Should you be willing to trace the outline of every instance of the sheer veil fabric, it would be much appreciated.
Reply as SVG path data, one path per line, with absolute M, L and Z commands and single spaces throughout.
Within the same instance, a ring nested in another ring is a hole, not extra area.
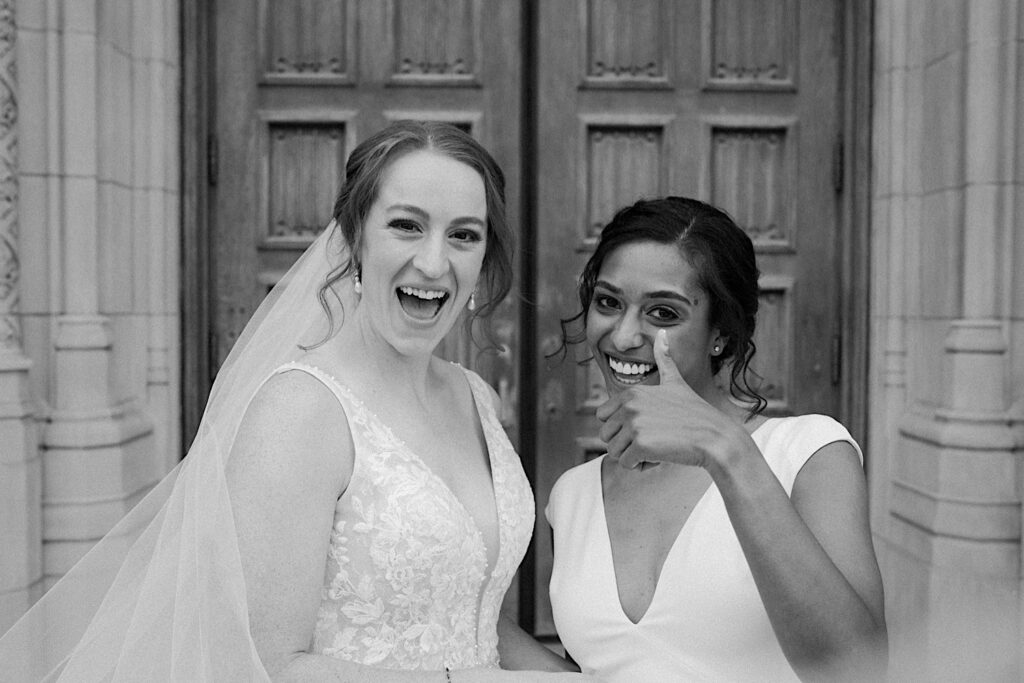
M 348 260 L 348 249 L 337 225 L 333 220 L 262 302 L 218 373 L 196 438 L 186 458 L 0 639 L 0 681 L 269 681 L 250 635 L 245 585 L 225 476 L 225 467 L 239 423 L 253 395 L 277 367 L 302 355 L 300 345 L 318 342 L 328 333 L 328 321 L 317 295 L 329 271 Z M 328 295 L 337 325 L 356 300 L 348 277 Z

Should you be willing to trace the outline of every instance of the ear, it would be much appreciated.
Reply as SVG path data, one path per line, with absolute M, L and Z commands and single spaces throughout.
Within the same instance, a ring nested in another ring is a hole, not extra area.
M 709 352 L 712 357 L 719 357 L 724 353 L 725 349 L 729 342 L 729 337 L 720 333 L 720 332 L 716 330 L 711 340 Z

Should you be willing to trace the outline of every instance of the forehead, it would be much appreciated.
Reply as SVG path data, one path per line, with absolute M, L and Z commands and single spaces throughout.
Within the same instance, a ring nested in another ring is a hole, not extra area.
M 484 216 L 486 212 L 486 202 L 483 178 L 477 171 L 467 164 L 435 150 L 425 149 L 411 152 L 396 159 L 384 170 L 379 191 L 379 199 L 386 205 L 396 202 L 427 206 L 434 205 L 445 205 L 464 214 Z
M 645 241 L 626 244 L 616 248 L 606 256 L 602 264 L 598 277 L 630 294 L 638 295 L 648 292 L 668 290 L 691 296 L 699 291 L 696 271 L 675 245 Z

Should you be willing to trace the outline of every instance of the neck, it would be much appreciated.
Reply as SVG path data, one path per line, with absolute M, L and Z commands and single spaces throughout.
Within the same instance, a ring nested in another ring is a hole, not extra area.
M 355 310 L 332 340 L 331 347 L 328 351 L 334 360 L 346 369 L 346 374 L 360 382 L 367 389 L 385 391 L 390 394 L 410 392 L 420 398 L 426 397 L 432 356 L 430 352 L 411 354 L 400 353 Z

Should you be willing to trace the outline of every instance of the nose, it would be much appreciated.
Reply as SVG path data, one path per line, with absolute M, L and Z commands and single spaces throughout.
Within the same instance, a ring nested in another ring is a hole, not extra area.
M 449 247 L 443 234 L 438 235 L 432 235 L 422 242 L 413 260 L 413 266 L 426 277 L 432 279 L 440 278 L 450 270 Z
M 617 350 L 624 351 L 638 348 L 642 346 L 644 342 L 643 327 L 641 322 L 636 314 L 628 310 L 618 319 L 611 335 L 611 339 L 612 343 Z

